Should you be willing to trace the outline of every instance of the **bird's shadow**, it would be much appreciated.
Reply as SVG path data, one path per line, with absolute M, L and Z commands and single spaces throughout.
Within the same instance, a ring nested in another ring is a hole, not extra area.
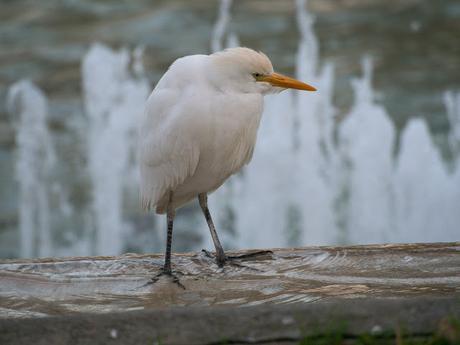
M 261 272 L 261 270 L 253 267 L 241 264 L 239 261 L 251 261 L 272 259 L 273 252 L 270 250 L 259 250 L 261 251 L 256 251 L 239 255 L 227 255 L 225 261 L 220 267 L 224 270 L 227 265 L 239 268 L 252 270 L 254 271 Z M 213 253 L 203 248 L 201 252 L 206 258 L 216 259 L 216 255 Z

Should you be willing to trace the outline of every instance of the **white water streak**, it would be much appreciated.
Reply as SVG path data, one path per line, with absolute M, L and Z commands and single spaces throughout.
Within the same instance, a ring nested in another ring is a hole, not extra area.
M 93 209 L 95 218 L 96 238 L 96 244 L 95 252 L 99 254 L 119 254 L 123 248 L 123 236 L 125 232 L 125 224 L 123 220 L 123 193 L 126 182 L 125 178 L 133 164 L 135 139 L 138 122 L 144 108 L 144 104 L 148 94 L 148 86 L 144 78 L 137 79 L 132 76 L 129 69 L 130 58 L 128 50 L 115 52 L 100 44 L 95 44 L 84 58 L 82 68 L 83 88 L 86 113 L 88 117 L 88 166 L 93 188 Z
M 347 236 L 343 240 L 354 243 L 386 242 L 391 239 L 394 231 L 393 192 L 393 183 L 392 178 L 393 166 L 392 151 L 395 138 L 395 129 L 393 124 L 385 110 L 374 103 L 371 84 L 372 72 L 372 66 L 370 58 L 364 58 L 363 63 L 363 77 L 352 82 L 355 95 L 355 101 L 353 107 L 341 125 L 339 131 L 339 146 L 342 161 L 341 170 L 348 177 L 346 181 L 348 191 L 346 232 Z
M 7 101 L 9 111 L 14 117 L 13 121 L 16 131 L 17 157 L 16 170 L 16 176 L 19 186 L 19 219 L 20 251 L 22 257 L 51 256 L 53 252 L 51 231 L 49 199 L 48 193 L 51 182 L 51 174 L 56 162 L 55 152 L 51 142 L 50 136 L 47 126 L 47 101 L 41 90 L 28 80 L 23 80 L 14 84 L 9 90 Z
M 224 47 L 225 35 L 226 31 L 229 23 L 231 19 L 230 8 L 231 10 L 232 0 L 221 0 L 219 10 L 218 18 L 216 22 L 212 33 L 211 44 L 211 51 L 214 52 L 220 51 L 226 47 L 238 46 L 238 40 L 235 34 L 231 33 L 229 34 L 226 43 L 227 43 Z

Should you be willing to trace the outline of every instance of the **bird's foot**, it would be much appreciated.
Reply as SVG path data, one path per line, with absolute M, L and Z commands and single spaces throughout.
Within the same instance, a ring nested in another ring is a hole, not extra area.
M 206 257 L 213 259 L 216 259 L 216 262 L 219 267 L 223 267 L 227 262 L 228 261 L 228 257 L 225 254 L 221 255 L 216 255 L 209 251 L 205 249 L 202 249 L 202 253 L 204 253 Z
M 161 276 L 168 276 L 172 281 L 174 283 L 184 290 L 186 289 L 185 287 L 175 273 L 173 273 L 171 269 L 168 269 L 162 268 L 160 272 L 150 279 L 147 283 L 142 286 L 143 287 L 154 284 L 159 280 Z

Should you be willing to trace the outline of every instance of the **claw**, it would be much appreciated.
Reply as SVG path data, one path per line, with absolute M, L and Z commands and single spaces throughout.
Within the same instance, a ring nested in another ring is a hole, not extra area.
M 202 249 L 201 252 L 205 254 L 206 257 L 211 258 L 213 259 L 214 257 L 212 253 L 205 249 Z
M 221 268 L 227 263 L 228 259 L 228 257 L 224 255 L 222 256 L 217 255 L 217 256 L 210 252 L 205 249 L 202 249 L 202 253 L 204 253 L 206 257 L 213 259 L 215 258 L 216 260 L 217 265 Z
M 141 286 L 141 288 L 147 286 L 154 284 L 158 281 L 161 276 L 165 275 L 169 276 L 172 280 L 172 282 L 176 284 L 181 288 L 185 290 L 186 290 L 186 287 L 181 283 L 179 278 L 171 271 L 167 271 L 162 268 L 161 271 L 151 278 L 148 282 Z

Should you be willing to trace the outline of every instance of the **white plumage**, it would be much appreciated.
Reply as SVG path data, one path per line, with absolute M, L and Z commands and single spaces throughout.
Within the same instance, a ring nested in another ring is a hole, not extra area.
M 175 61 L 161 79 L 148 99 L 140 131 L 141 198 L 144 209 L 155 208 L 157 213 L 172 212 L 171 233 L 174 210 L 201 194 L 205 195 L 221 186 L 228 177 L 236 172 L 251 160 L 263 107 L 263 94 L 278 92 L 288 87 L 306 90 L 315 90 L 311 86 L 273 72 L 272 64 L 265 54 L 246 48 L 234 48 L 210 55 L 196 55 L 184 57 Z

